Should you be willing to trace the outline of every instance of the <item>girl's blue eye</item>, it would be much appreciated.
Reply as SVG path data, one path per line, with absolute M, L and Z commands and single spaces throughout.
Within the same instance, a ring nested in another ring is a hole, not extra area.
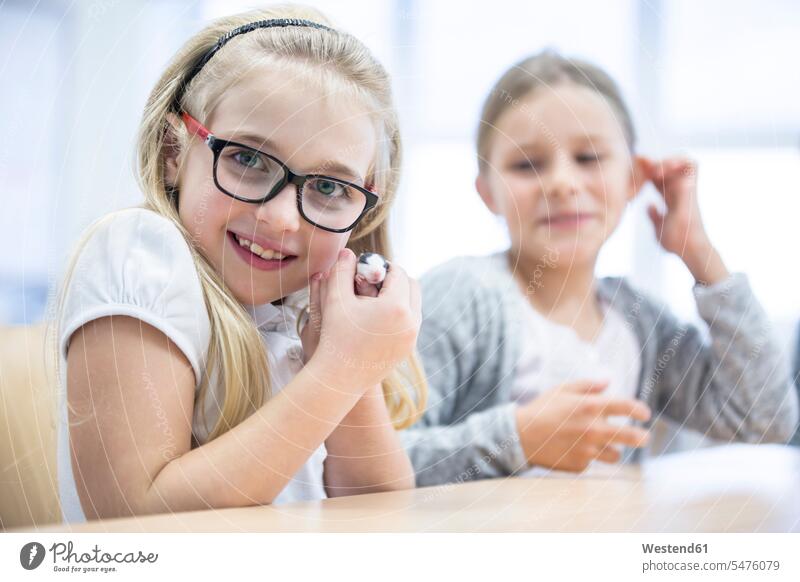
M 233 155 L 234 159 L 241 165 L 249 169 L 263 169 L 264 163 L 260 156 L 256 152 L 245 151 L 238 152 Z
M 339 196 L 346 193 L 346 189 L 342 185 L 330 180 L 322 179 L 315 179 L 311 184 L 314 190 L 323 195 L 329 197 Z

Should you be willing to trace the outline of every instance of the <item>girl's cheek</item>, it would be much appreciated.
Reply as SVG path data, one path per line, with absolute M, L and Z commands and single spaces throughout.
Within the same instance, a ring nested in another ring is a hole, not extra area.
M 529 181 L 524 181 L 520 180 L 514 185 L 513 189 L 507 199 L 509 210 L 517 215 L 524 220 L 534 218 L 534 210 L 537 206 L 541 197 L 538 185 L 533 180 Z
M 185 173 L 180 194 L 179 213 L 184 226 L 193 239 L 209 243 L 209 234 L 224 221 L 229 217 L 230 204 L 224 199 L 228 197 L 219 195 L 213 183 L 213 178 L 204 174 L 189 164 Z
M 189 203 L 185 206 L 182 199 L 180 208 L 184 225 L 191 237 L 202 249 L 205 255 L 214 263 L 219 263 L 226 243 L 225 235 L 229 222 L 235 216 L 232 211 L 231 204 L 221 196 L 215 196 L 213 192 L 198 189 L 190 199 Z M 185 207 L 186 215 L 183 217 Z
M 345 247 L 349 237 L 349 233 L 330 233 L 325 231 L 315 230 L 308 247 L 308 269 L 310 273 L 322 272 L 331 268 L 335 263 L 337 259 L 339 251 Z
M 619 218 L 624 211 L 628 203 L 628 198 L 627 181 L 624 175 L 617 175 L 614 180 L 612 185 L 607 184 L 605 188 L 606 193 L 605 204 L 608 214 L 613 216 Z

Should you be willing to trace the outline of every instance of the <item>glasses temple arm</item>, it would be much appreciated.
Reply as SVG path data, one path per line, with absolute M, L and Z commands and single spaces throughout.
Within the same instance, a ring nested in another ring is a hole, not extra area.
M 211 133 L 200 123 L 186 112 L 181 113 L 182 120 L 191 134 L 195 134 L 203 140 L 206 141 L 211 137 Z

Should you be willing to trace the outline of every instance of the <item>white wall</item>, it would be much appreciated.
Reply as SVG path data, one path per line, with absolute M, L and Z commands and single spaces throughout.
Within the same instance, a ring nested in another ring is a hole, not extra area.
M 611 0 L 607 2 L 392 0 L 365 2 L 353 0 L 306 0 L 330 14 L 336 23 L 362 37 L 392 72 L 406 144 L 406 160 L 400 197 L 392 222 L 397 257 L 416 276 L 452 255 L 495 251 L 506 243 L 503 228 L 481 205 L 473 188 L 475 165 L 472 144 L 479 107 L 490 86 L 507 66 L 530 53 L 548 46 L 598 62 L 618 79 L 636 116 L 643 151 L 655 156 L 684 151 L 700 160 L 700 198 L 709 230 L 731 267 L 748 272 L 766 307 L 778 319 L 791 321 L 797 317 L 800 276 L 793 267 L 793 249 L 800 247 L 800 231 L 794 224 L 798 208 L 800 117 L 800 76 L 794 60 L 800 50 L 800 5 L 789 0 L 721 2 Z M 258 4 L 238 1 L 49 0 L 36 3 L 8 0 L 0 5 L 0 161 L 3 208 L 0 214 L 0 322 L 36 318 L 36 303 L 11 287 L 42 286 L 57 279 L 71 244 L 89 221 L 110 210 L 141 201 L 132 173 L 135 134 L 143 104 L 161 69 L 181 43 L 207 19 Z M 657 195 L 651 191 L 633 207 L 601 258 L 600 274 L 622 274 L 661 297 L 686 317 L 692 318 L 691 279 L 678 262 L 659 251 L 642 208 Z

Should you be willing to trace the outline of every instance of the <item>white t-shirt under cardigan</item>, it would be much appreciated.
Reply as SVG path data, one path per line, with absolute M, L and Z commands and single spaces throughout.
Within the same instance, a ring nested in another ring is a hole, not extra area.
M 523 404 L 532 400 L 546 391 L 564 384 L 584 380 L 604 380 L 609 383 L 602 395 L 617 398 L 636 398 L 641 370 L 640 346 L 637 338 L 623 316 L 610 306 L 608 301 L 598 297 L 603 314 L 602 326 L 594 339 L 589 341 L 582 339 L 573 328 L 550 320 L 533 307 L 521 289 L 517 288 L 519 295 L 522 340 L 514 378 L 511 384 L 509 396 L 512 401 Z M 552 473 L 549 469 L 534 466 L 526 475 L 531 476 Z M 610 423 L 620 425 L 629 424 L 629 418 L 619 416 L 606 419 Z M 508 277 L 515 276 L 508 266 Z
M 149 210 L 137 208 L 116 212 L 95 223 L 87 241 L 80 252 L 67 288 L 59 325 L 60 377 L 58 446 L 57 450 L 60 499 L 65 522 L 86 521 L 77 493 L 70 456 L 66 390 L 66 357 L 71 335 L 82 326 L 95 319 L 113 315 L 131 316 L 159 329 L 182 351 L 194 370 L 196 397 L 205 368 L 210 332 L 210 325 L 199 279 L 189 247 L 177 227 L 169 220 Z M 302 367 L 302 346 L 295 329 L 297 309 L 266 304 L 249 308 L 268 350 L 273 394 L 283 388 Z M 324 498 L 323 468 L 326 452 L 324 445 L 315 450 L 274 501 L 275 504 Z M 205 424 L 200 405 L 195 399 L 192 433 L 197 442 L 202 445 L 219 416 L 219 407 L 224 400 L 221 387 L 211 382 L 205 400 Z
M 641 365 L 638 340 L 622 316 L 605 302 L 601 301 L 604 317 L 602 327 L 593 341 L 583 340 L 573 329 L 550 320 L 536 310 L 527 299 L 522 300 L 522 327 L 523 339 L 514 379 L 511 386 L 510 399 L 522 403 L 527 402 L 546 391 L 563 384 L 584 380 L 605 380 L 610 382 L 603 394 L 619 398 L 634 398 L 637 394 Z

